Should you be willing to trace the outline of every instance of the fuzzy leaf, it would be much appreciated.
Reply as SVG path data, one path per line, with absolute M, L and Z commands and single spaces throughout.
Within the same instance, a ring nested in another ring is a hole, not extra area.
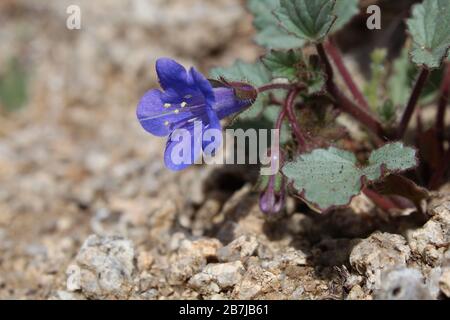
M 285 49 L 298 48 L 304 46 L 304 41 L 290 34 L 285 30 L 280 27 L 279 22 L 272 12 L 281 5 L 279 0 L 249 0 L 248 7 L 254 16 L 254 26 L 259 31 L 255 39 L 259 45 L 272 49 Z
M 267 68 L 271 71 L 274 77 L 285 78 L 293 80 L 297 77 L 298 65 L 299 62 L 303 61 L 303 56 L 301 52 L 297 52 L 293 50 L 287 51 L 271 51 L 262 59 Z
M 410 62 L 408 53 L 409 49 L 405 47 L 398 58 L 393 61 L 392 68 L 392 72 L 388 80 L 387 88 L 389 88 L 388 93 L 395 107 L 403 107 L 407 104 L 408 99 L 411 94 L 412 89 L 419 72 L 414 64 Z M 433 70 L 432 71 L 422 92 L 420 99 L 420 104 L 427 105 L 434 102 L 439 92 L 440 84 L 442 83 L 444 70 L 442 68 Z
M 320 64 L 317 56 L 312 55 L 308 59 L 304 57 L 301 51 L 288 50 L 290 51 L 271 51 L 261 60 L 271 72 L 274 79 L 275 78 L 285 78 L 291 81 L 297 80 L 300 83 L 305 84 L 306 88 L 305 94 L 313 95 L 323 91 L 325 85 L 326 77 Z
M 413 47 L 411 53 L 413 62 L 418 65 L 423 65 L 429 68 L 439 68 L 441 64 L 447 55 L 450 47 L 450 4 L 449 0 L 424 0 L 423 3 L 414 6 L 412 12 L 412 17 L 407 22 L 408 28 L 413 40 Z
M 377 181 L 383 174 L 382 170 L 389 172 L 400 172 L 416 166 L 417 162 L 415 149 L 408 147 L 404 147 L 402 143 L 396 142 L 398 143 L 393 143 L 387 144 L 381 148 L 372 152 L 369 159 L 369 164 L 366 168 L 362 170 L 364 176 L 370 181 Z
M 275 14 L 284 28 L 290 33 L 304 40 L 314 42 L 319 42 L 327 35 L 336 19 L 336 17 L 333 13 L 335 4 L 335 0 L 280 0 L 280 7 L 275 12 Z
M 299 156 L 296 160 L 285 165 L 282 171 L 293 183 L 296 190 L 300 191 L 301 195 L 305 200 L 321 210 L 327 210 L 336 207 L 348 205 L 352 198 L 360 193 L 363 186 L 363 180 L 370 182 L 376 181 L 388 172 L 396 172 L 406 170 L 416 165 L 415 149 L 405 147 L 400 143 L 388 144 L 372 153 L 369 159 L 368 167 L 362 168 L 357 165 L 356 157 L 350 152 L 331 147 L 328 149 L 317 149 L 310 153 Z
M 271 75 L 268 69 L 261 63 L 246 63 L 238 59 L 231 67 L 225 68 L 215 68 L 211 70 L 210 75 L 215 79 L 222 77 L 229 81 L 239 81 L 246 82 L 256 87 L 269 83 L 271 80 Z M 255 103 L 240 115 L 240 118 L 254 118 L 261 114 L 264 106 L 267 102 L 268 94 L 259 94 Z

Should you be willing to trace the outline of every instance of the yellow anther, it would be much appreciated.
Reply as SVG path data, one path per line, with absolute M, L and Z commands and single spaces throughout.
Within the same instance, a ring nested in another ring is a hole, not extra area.
M 164 108 L 170 108 L 171 106 L 171 104 L 169 103 L 165 103 L 164 106 Z
M 165 126 L 169 126 L 169 121 L 165 121 L 164 124 Z
M 179 114 L 180 110 L 178 109 L 174 110 L 175 115 L 176 114 Z
M 187 103 L 186 102 L 182 102 L 181 104 L 181 108 L 183 108 L 187 106 Z

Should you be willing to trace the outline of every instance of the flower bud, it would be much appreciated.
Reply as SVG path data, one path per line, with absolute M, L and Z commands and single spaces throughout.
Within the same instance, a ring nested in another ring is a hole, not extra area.
M 262 212 L 266 214 L 276 214 L 280 212 L 284 209 L 286 200 L 285 191 L 285 178 L 279 174 L 268 177 L 269 181 L 265 191 L 261 195 L 259 201 L 259 206 Z M 280 180 L 278 184 L 276 180 Z M 277 189 L 277 184 L 279 185 Z

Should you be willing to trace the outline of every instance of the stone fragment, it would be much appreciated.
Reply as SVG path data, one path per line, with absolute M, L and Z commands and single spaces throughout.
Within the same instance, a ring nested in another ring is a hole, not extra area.
M 67 270 L 68 277 L 67 282 L 67 290 L 72 291 L 80 291 L 86 296 L 90 298 L 127 298 L 132 288 L 132 276 L 135 268 L 134 263 L 135 254 L 133 245 L 131 241 L 121 237 L 99 237 L 95 235 L 90 235 L 84 243 L 75 259 L 76 263 L 70 266 Z
M 429 291 L 425 284 L 423 276 L 418 270 L 409 268 L 400 268 L 398 269 L 394 269 L 383 272 L 381 279 L 381 286 L 375 293 L 375 299 L 384 300 L 428 300 L 432 298 Z
M 362 275 L 367 276 L 367 285 L 369 289 L 377 288 L 380 283 L 380 279 L 382 271 L 394 267 L 406 267 L 407 260 L 410 258 L 411 252 L 410 248 L 407 246 L 406 241 L 402 236 L 394 234 L 376 232 L 366 239 L 364 239 L 354 247 L 350 255 L 350 263 L 355 270 Z
M 436 200 L 429 205 L 428 211 L 432 217 L 423 227 L 409 231 L 407 234 L 408 243 L 413 253 L 423 258 L 428 265 L 437 266 L 442 262 L 444 252 L 450 241 L 450 201 L 442 201 L 440 202 Z

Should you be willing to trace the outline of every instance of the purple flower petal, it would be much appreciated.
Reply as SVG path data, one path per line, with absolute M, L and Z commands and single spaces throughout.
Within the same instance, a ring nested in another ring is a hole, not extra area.
M 213 89 L 215 97 L 215 103 L 213 107 L 219 118 L 219 119 L 223 119 L 235 113 L 240 112 L 252 104 L 252 101 L 248 100 L 241 100 L 237 98 L 233 89 L 231 88 L 224 87 L 220 88 L 215 88 Z
M 211 152 L 206 152 L 213 149 L 216 153 L 222 142 L 222 129 L 219 118 L 217 116 L 216 112 L 211 108 L 207 108 L 208 125 L 207 125 L 206 129 L 215 139 L 204 139 L 209 137 L 204 136 L 202 141 L 202 145 L 203 149 L 208 156 L 211 155 Z M 208 130 L 216 130 L 216 132 L 212 132 Z
M 167 142 L 164 158 L 166 167 L 174 171 L 180 171 L 194 164 L 196 160 L 201 156 L 202 150 L 202 140 L 203 132 L 205 127 L 202 121 L 195 121 L 197 122 L 192 122 L 182 128 L 178 128 L 171 133 Z
M 196 88 L 202 93 L 205 99 L 207 105 L 211 106 L 212 107 L 214 105 L 215 101 L 215 97 L 213 89 L 209 81 L 200 73 L 193 67 L 190 70 L 190 75 Z
M 185 68 L 174 60 L 167 58 L 159 58 L 156 63 L 156 69 L 161 87 L 165 90 L 173 89 L 182 94 L 183 94 L 186 88 L 190 86 L 190 78 Z
M 171 131 L 184 125 L 184 123 L 191 119 L 203 117 L 206 113 L 205 106 L 197 106 L 189 107 L 187 104 L 167 102 L 168 101 L 177 101 L 181 99 L 175 99 L 169 100 L 167 93 L 155 89 L 146 93 L 141 100 L 137 108 L 137 116 L 144 129 L 150 133 L 157 136 L 165 136 L 169 135 Z
M 139 103 L 136 111 L 138 120 L 144 129 L 150 133 L 157 136 L 167 136 L 170 132 L 169 127 L 165 124 L 165 120 L 160 117 L 154 117 L 161 113 L 164 109 L 164 104 L 162 100 L 161 101 L 162 94 L 161 90 L 154 89 L 147 92 L 141 99 Z

